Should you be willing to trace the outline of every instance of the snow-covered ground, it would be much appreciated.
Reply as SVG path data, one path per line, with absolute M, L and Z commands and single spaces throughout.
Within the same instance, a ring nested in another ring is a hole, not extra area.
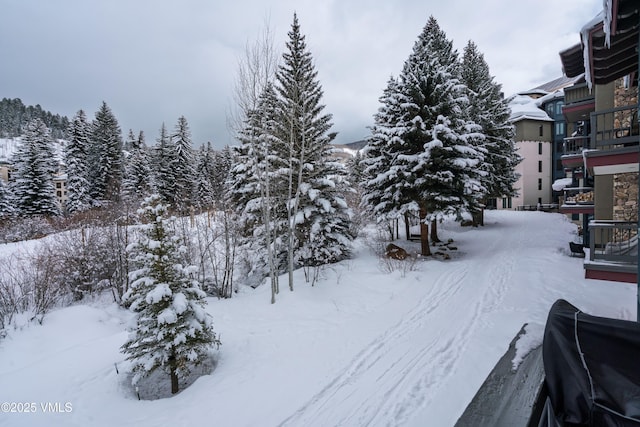
M 537 212 L 488 211 L 485 226 L 474 230 L 446 222 L 439 230 L 442 238 L 455 240 L 451 260 L 429 260 L 415 264 L 413 271 L 384 272 L 366 244 L 361 244 L 354 259 L 327 268 L 314 288 L 304 283 L 302 272 L 296 275 L 296 290 L 290 293 L 283 276 L 276 304 L 271 305 L 268 285 L 254 290 L 245 289 L 231 300 L 209 299 L 209 308 L 222 341 L 215 370 L 172 398 L 139 402 L 128 385 L 119 348 L 126 340 L 125 325 L 131 314 L 113 305 L 97 303 L 66 308 L 50 313 L 42 326 L 33 325 L 0 340 L 0 402 L 36 403 L 36 413 L 0 413 L 0 426 L 265 426 L 452 426 L 522 325 L 529 322 L 528 341 L 539 343 L 549 307 L 561 297 L 590 314 L 627 319 L 636 319 L 636 289 L 635 285 L 585 279 L 581 259 L 568 256 L 568 242 L 575 238 L 575 227 L 562 215 Z M 0 245 L 0 254 L 19 251 L 20 244 Z M 59 413 L 44 412 L 41 404 L 58 403 Z M 401 240 L 401 246 L 414 247 Z

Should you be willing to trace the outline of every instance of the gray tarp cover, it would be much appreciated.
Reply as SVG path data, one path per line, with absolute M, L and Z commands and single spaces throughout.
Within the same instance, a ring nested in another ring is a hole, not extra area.
M 543 356 L 547 387 L 556 418 L 560 425 L 569 426 L 640 426 L 640 324 L 635 322 L 604 318 L 589 315 L 584 313 L 564 300 L 558 300 L 551 308 L 545 328 L 543 346 Z

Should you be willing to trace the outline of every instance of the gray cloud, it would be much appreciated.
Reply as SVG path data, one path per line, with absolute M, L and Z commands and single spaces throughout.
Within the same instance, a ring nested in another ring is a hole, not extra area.
M 350 142 L 364 137 L 378 107 L 378 99 L 390 75 L 397 75 L 429 16 L 433 15 L 460 52 L 470 38 L 475 41 L 507 95 L 530 88 L 560 76 L 561 67 L 557 52 L 578 42 L 578 30 L 601 9 L 601 0 L 523 0 L 516 2 L 504 0 L 471 1 L 467 0 L 404 0 L 391 2 L 382 0 L 280 1 L 240 0 L 233 2 L 190 0 L 176 2 L 144 0 L 59 0 L 4 1 L 0 30 L 0 97 L 18 97 L 28 104 L 39 104 L 45 109 L 71 116 L 81 107 L 91 117 L 104 99 L 112 108 L 125 134 L 131 129 L 145 131 L 148 143 L 154 141 L 163 122 L 172 130 L 180 114 L 188 118 L 196 146 L 210 140 L 218 147 L 234 143 L 226 125 L 226 113 L 232 106 L 232 92 L 237 64 L 245 45 L 258 37 L 267 17 L 274 33 L 277 50 L 283 50 L 294 10 L 298 16 L 316 65 L 325 96 L 326 111 L 334 116 L 334 131 L 339 132 L 338 142 Z

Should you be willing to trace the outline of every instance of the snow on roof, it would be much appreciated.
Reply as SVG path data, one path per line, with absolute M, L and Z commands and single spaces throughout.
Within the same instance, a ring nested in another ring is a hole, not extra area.
M 562 178 L 555 180 L 552 185 L 553 190 L 556 191 L 561 191 L 566 187 L 570 186 L 572 183 L 572 178 Z
M 510 122 L 515 122 L 527 119 L 531 120 L 550 121 L 554 121 L 547 114 L 545 111 L 539 108 L 538 99 L 531 98 L 530 96 L 522 95 L 518 94 L 518 95 L 513 96 L 509 103 L 511 110 Z
M 605 21 L 605 10 L 603 10 L 590 21 L 583 26 L 580 32 L 581 39 L 583 48 L 583 54 L 585 74 L 586 81 L 589 88 L 591 90 L 593 85 L 591 73 L 590 46 L 591 47 L 589 36 L 592 29 Z M 608 33 L 607 36 L 608 39 Z

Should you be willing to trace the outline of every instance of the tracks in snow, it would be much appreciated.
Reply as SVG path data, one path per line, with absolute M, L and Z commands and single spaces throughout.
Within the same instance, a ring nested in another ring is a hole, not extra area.
M 412 417 L 415 411 L 428 405 L 442 385 L 456 372 L 458 362 L 483 316 L 498 308 L 506 295 L 515 267 L 517 248 L 524 244 L 521 234 L 515 232 L 505 247 L 503 240 L 495 238 L 483 251 L 488 255 L 449 263 L 446 270 L 430 283 L 424 283 L 430 289 L 401 319 L 370 342 L 314 395 L 295 412 L 281 422 L 280 427 L 304 426 L 394 426 L 406 424 Z

